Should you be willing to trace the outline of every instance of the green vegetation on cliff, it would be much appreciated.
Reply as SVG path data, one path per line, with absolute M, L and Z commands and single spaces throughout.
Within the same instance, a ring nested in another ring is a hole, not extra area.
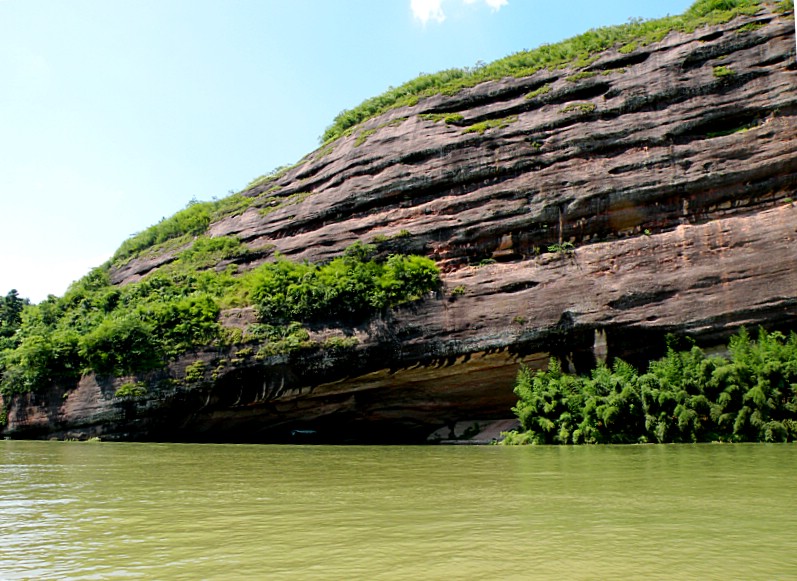
M 383 263 L 373 260 L 375 246 L 355 243 L 344 255 L 322 266 L 307 263 L 299 264 L 283 259 L 264 265 L 252 275 L 252 298 L 263 320 L 278 323 L 293 321 L 309 322 L 333 319 L 360 319 L 389 307 L 416 300 L 439 286 L 439 271 L 431 259 L 418 256 L 391 255 Z
M 152 247 L 172 240 L 183 239 L 186 243 L 190 241 L 190 237 L 200 236 L 206 232 L 211 223 L 225 216 L 240 214 L 255 200 L 238 194 L 233 194 L 222 199 L 208 202 L 200 202 L 193 200 L 182 210 L 124 241 L 112 258 L 112 262 L 117 263 L 136 255 L 143 251 Z
M 522 51 L 480 67 L 465 69 L 449 69 L 433 74 L 425 74 L 389 90 L 383 94 L 366 100 L 352 109 L 342 111 L 322 135 L 321 141 L 325 143 L 343 136 L 356 125 L 392 109 L 414 105 L 422 98 L 439 94 L 452 95 L 463 89 L 486 81 L 504 78 L 529 76 L 542 69 L 554 69 L 566 67 L 582 68 L 594 61 L 598 53 L 617 46 L 624 53 L 631 53 L 638 47 L 659 41 L 672 31 L 689 32 L 703 26 L 726 22 L 742 14 L 756 14 L 764 0 L 697 0 L 684 14 L 646 21 L 633 20 L 627 24 L 594 29 L 573 38 L 554 44 L 544 45 L 532 50 Z M 781 2 L 778 6 L 783 10 L 793 9 Z
M 406 117 L 391 120 L 377 127 L 356 132 L 355 128 L 365 121 L 392 109 L 415 104 L 421 98 L 438 94 L 450 95 L 483 82 L 512 76 L 517 77 L 529 76 L 540 70 L 567 67 L 582 68 L 592 63 L 600 52 L 617 46 L 623 53 L 629 53 L 644 45 L 660 40 L 671 31 L 691 31 L 702 26 L 725 22 L 743 14 L 755 14 L 765 0 L 698 0 L 683 14 L 649 21 L 635 20 L 623 25 L 595 29 L 556 44 L 544 45 L 532 50 L 522 51 L 480 67 L 464 69 L 451 69 L 432 74 L 422 75 L 338 115 L 322 137 L 322 142 L 327 143 L 345 135 L 357 134 L 355 145 L 363 145 L 377 129 L 402 123 Z M 275 194 L 281 187 L 276 186 L 262 193 L 259 199 L 237 193 L 222 199 L 205 202 L 192 201 L 182 210 L 124 241 L 110 261 L 117 266 L 148 251 L 172 250 L 191 243 L 193 238 L 205 234 L 212 223 L 224 217 L 241 213 L 252 205 L 258 205 L 263 216 L 286 205 L 300 202 L 309 192 L 282 198 Z M 248 184 L 246 190 L 276 181 L 299 164 L 279 167 Z M 505 127 L 517 118 L 485 121 L 465 128 L 464 133 L 483 133 L 493 127 Z M 426 114 L 424 118 L 456 125 L 463 121 L 462 115 L 454 113 Z M 563 108 L 561 112 L 589 113 L 594 104 L 580 103 Z M 592 71 L 579 71 L 567 78 L 576 81 L 594 75 Z M 793 10 L 793 0 L 786 0 L 777 4 L 780 11 Z M 552 90 L 547 84 L 526 96 L 532 98 Z M 317 154 L 317 158 L 332 152 L 328 145 Z
M 5 297 L 0 296 L 0 351 L 8 347 L 13 345 L 13 337 L 21 324 L 21 314 L 24 307 L 28 304 L 28 300 L 20 298 L 16 290 L 12 289 Z
M 321 321 L 355 323 L 381 311 L 418 299 L 439 287 L 439 272 L 432 260 L 417 256 L 391 255 L 377 261 L 373 245 L 354 244 L 344 255 L 324 265 L 294 263 L 282 257 L 238 276 L 234 266 L 220 271 L 213 269 L 219 261 L 244 252 L 239 240 L 228 237 L 198 239 L 170 264 L 137 282 L 120 287 L 111 285 L 106 264 L 72 285 L 62 298 L 52 296 L 38 305 L 25 305 L 9 293 L 0 310 L 0 393 L 11 394 L 43 389 L 54 384 L 71 387 L 83 374 L 91 372 L 104 376 L 131 376 L 162 367 L 170 360 L 191 350 L 249 340 L 270 345 L 263 353 L 274 354 L 310 344 L 302 324 Z M 218 322 L 222 308 L 251 305 L 257 307 L 262 323 L 245 337 L 231 333 Z
M 514 410 L 526 432 L 510 434 L 505 443 L 559 444 L 704 442 L 711 441 L 737 442 L 750 441 L 780 442 L 797 440 L 797 334 L 768 333 L 761 329 L 755 342 L 743 328 L 728 344 L 729 357 L 707 356 L 696 345 L 687 351 L 678 351 L 671 347 L 665 357 L 650 364 L 647 373 L 640 374 L 631 366 L 618 360 L 611 369 L 601 365 L 588 376 L 578 376 L 564 373 L 558 361 L 553 358 L 547 371 L 533 372 L 524 368 L 519 372 L 515 390 L 520 400 Z

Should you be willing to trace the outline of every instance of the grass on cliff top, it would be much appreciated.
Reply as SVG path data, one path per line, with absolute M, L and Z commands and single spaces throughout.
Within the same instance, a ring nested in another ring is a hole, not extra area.
M 672 30 L 691 31 L 701 26 L 725 22 L 741 14 L 754 14 L 763 0 L 699 0 L 682 15 L 647 21 L 636 20 L 624 25 L 595 29 L 557 44 L 545 45 L 531 51 L 523 51 L 478 68 L 470 69 L 450 69 L 434 74 L 422 75 L 379 96 L 367 100 L 353 109 L 340 113 L 321 138 L 325 143 L 353 133 L 356 126 L 369 119 L 394 108 L 415 104 L 420 98 L 437 94 L 453 94 L 464 88 L 474 86 L 484 81 L 511 76 L 520 77 L 530 75 L 543 68 L 553 69 L 565 66 L 583 67 L 593 61 L 597 53 L 618 45 L 623 52 L 633 52 L 636 47 L 660 40 Z M 117 266 L 149 249 L 165 250 L 179 248 L 182 239 L 187 244 L 194 237 L 204 234 L 212 223 L 224 217 L 244 212 L 255 200 L 237 193 L 223 199 L 209 202 L 192 202 L 184 209 L 124 241 L 111 259 L 111 263 Z M 284 175 L 296 165 L 280 167 L 251 182 L 246 189 L 271 183 Z M 360 131 L 355 145 L 362 145 L 373 131 Z M 793 0 L 785 0 L 777 5 L 783 10 L 793 9 Z M 447 123 L 455 123 L 462 119 L 448 114 L 444 118 Z M 576 73 L 571 79 L 577 79 L 586 73 Z M 401 123 L 405 117 L 387 124 Z M 483 131 L 477 127 L 472 131 Z
M 182 210 L 139 233 L 132 236 L 123 242 L 111 259 L 111 263 L 118 265 L 124 261 L 135 256 L 148 249 L 185 236 L 199 236 L 205 233 L 212 222 L 216 221 L 223 217 L 242 213 L 252 204 L 254 198 L 246 197 L 240 194 L 231 195 L 222 199 L 205 202 L 200 202 L 193 200 Z
M 321 142 L 326 143 L 342 136 L 356 125 L 392 109 L 415 105 L 419 99 L 438 94 L 452 95 L 465 88 L 474 86 L 485 81 L 511 77 L 529 76 L 542 69 L 554 69 L 570 66 L 578 68 L 586 66 L 595 60 L 597 54 L 617 46 L 624 52 L 632 52 L 637 47 L 660 41 L 671 31 L 691 32 L 700 27 L 723 23 L 743 14 L 751 15 L 757 12 L 764 0 L 697 0 L 684 14 L 652 20 L 633 20 L 627 24 L 594 29 L 580 35 L 555 44 L 541 46 L 532 50 L 522 51 L 480 67 L 461 69 L 449 69 L 437 73 L 421 75 L 378 96 L 368 99 L 352 109 L 342 111 L 322 135 Z

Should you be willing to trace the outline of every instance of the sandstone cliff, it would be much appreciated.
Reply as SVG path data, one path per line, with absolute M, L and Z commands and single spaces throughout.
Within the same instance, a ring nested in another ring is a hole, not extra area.
M 84 376 L 79 384 L 16 397 L 10 404 L 6 434 L 13 437 L 94 436 L 137 439 L 280 440 L 297 430 L 315 430 L 324 440 L 420 441 L 435 429 L 468 418 L 511 417 L 513 379 L 519 364 L 544 365 L 551 353 L 582 369 L 607 356 L 621 356 L 637 364 L 661 351 L 666 332 L 692 336 L 707 347 L 721 342 L 741 325 L 789 329 L 797 320 L 797 132 L 797 84 L 793 19 L 766 6 L 756 15 L 687 34 L 677 33 L 631 52 L 607 51 L 584 69 L 542 70 L 529 77 L 486 82 L 452 96 L 434 96 L 374 118 L 311 154 L 281 176 L 243 192 L 253 203 L 242 213 L 212 223 L 209 234 L 237 236 L 251 250 L 239 268 L 251 268 L 279 253 L 296 260 L 327 261 L 355 241 L 376 242 L 381 250 L 426 254 L 441 266 L 445 287 L 438 295 L 343 331 L 359 340 L 355 348 L 316 350 L 256 359 L 248 351 L 211 348 L 184 357 L 145 379 L 152 387 L 144 398 L 114 398 L 118 380 Z M 138 257 L 111 269 L 112 282 L 121 286 L 138 280 L 174 259 L 175 250 Z M 206 361 L 208 372 L 190 386 L 161 380 L 182 376 L 195 361 Z M 228 309 L 222 316 L 225 325 L 244 327 L 254 321 L 253 309 Z M 313 336 L 329 335 L 330 326 L 316 325 Z

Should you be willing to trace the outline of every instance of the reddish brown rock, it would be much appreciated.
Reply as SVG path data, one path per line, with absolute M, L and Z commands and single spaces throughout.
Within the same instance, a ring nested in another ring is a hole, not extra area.
M 469 418 L 491 419 L 511 416 L 513 378 L 520 360 L 542 367 L 551 353 L 580 369 L 606 356 L 621 356 L 639 364 L 662 351 L 665 333 L 691 335 L 704 345 L 718 345 L 742 325 L 792 329 L 797 319 L 797 199 L 797 84 L 793 20 L 764 10 L 759 15 L 688 34 L 676 33 L 630 54 L 608 51 L 586 69 L 598 74 L 572 82 L 573 70 L 541 71 L 531 77 L 488 82 L 453 96 L 438 96 L 370 120 L 351 134 L 309 155 L 282 177 L 244 192 L 255 201 L 245 213 L 213 223 L 211 235 L 236 235 L 254 251 L 244 269 L 268 260 L 276 250 L 292 259 L 327 260 L 357 240 L 379 242 L 380 250 L 422 253 L 434 258 L 444 271 L 445 292 L 347 331 L 359 339 L 356 349 L 315 350 L 257 360 L 249 355 L 208 351 L 191 355 L 148 379 L 148 396 L 131 402 L 112 397 L 116 384 L 85 377 L 76 390 L 31 395 L 12 402 L 7 436 L 102 436 L 111 438 L 203 440 L 279 440 L 316 431 L 323 440 L 404 441 L 423 438 L 438 427 Z M 133 260 L 111 272 L 115 284 L 134 281 L 172 259 L 166 254 Z M 188 386 L 162 381 L 184 375 L 185 367 L 197 360 L 207 361 L 205 380 Z M 252 310 L 225 312 L 224 325 L 241 327 L 254 320 Z M 463 118 L 454 125 L 423 118 L 430 113 L 457 113 Z M 476 122 L 502 119 L 505 126 L 467 133 Z M 531 99 L 525 95 L 547 84 L 551 90 Z M 333 331 L 319 326 L 313 334 L 323 338 Z M 716 77 L 720 64 L 735 74 Z

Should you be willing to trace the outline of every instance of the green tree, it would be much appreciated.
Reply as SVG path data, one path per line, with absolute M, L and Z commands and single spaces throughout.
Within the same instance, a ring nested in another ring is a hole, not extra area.
M 79 353 L 82 359 L 94 370 L 101 374 L 126 375 L 154 368 L 160 365 L 163 357 L 162 349 L 158 341 L 152 340 L 156 336 L 154 326 L 135 313 L 107 317 L 99 326 L 80 338 Z
M 20 297 L 16 289 L 12 289 L 7 293 L 5 297 L 0 297 L 0 337 L 12 337 L 21 324 L 22 320 L 22 311 L 24 307 L 29 301 Z

